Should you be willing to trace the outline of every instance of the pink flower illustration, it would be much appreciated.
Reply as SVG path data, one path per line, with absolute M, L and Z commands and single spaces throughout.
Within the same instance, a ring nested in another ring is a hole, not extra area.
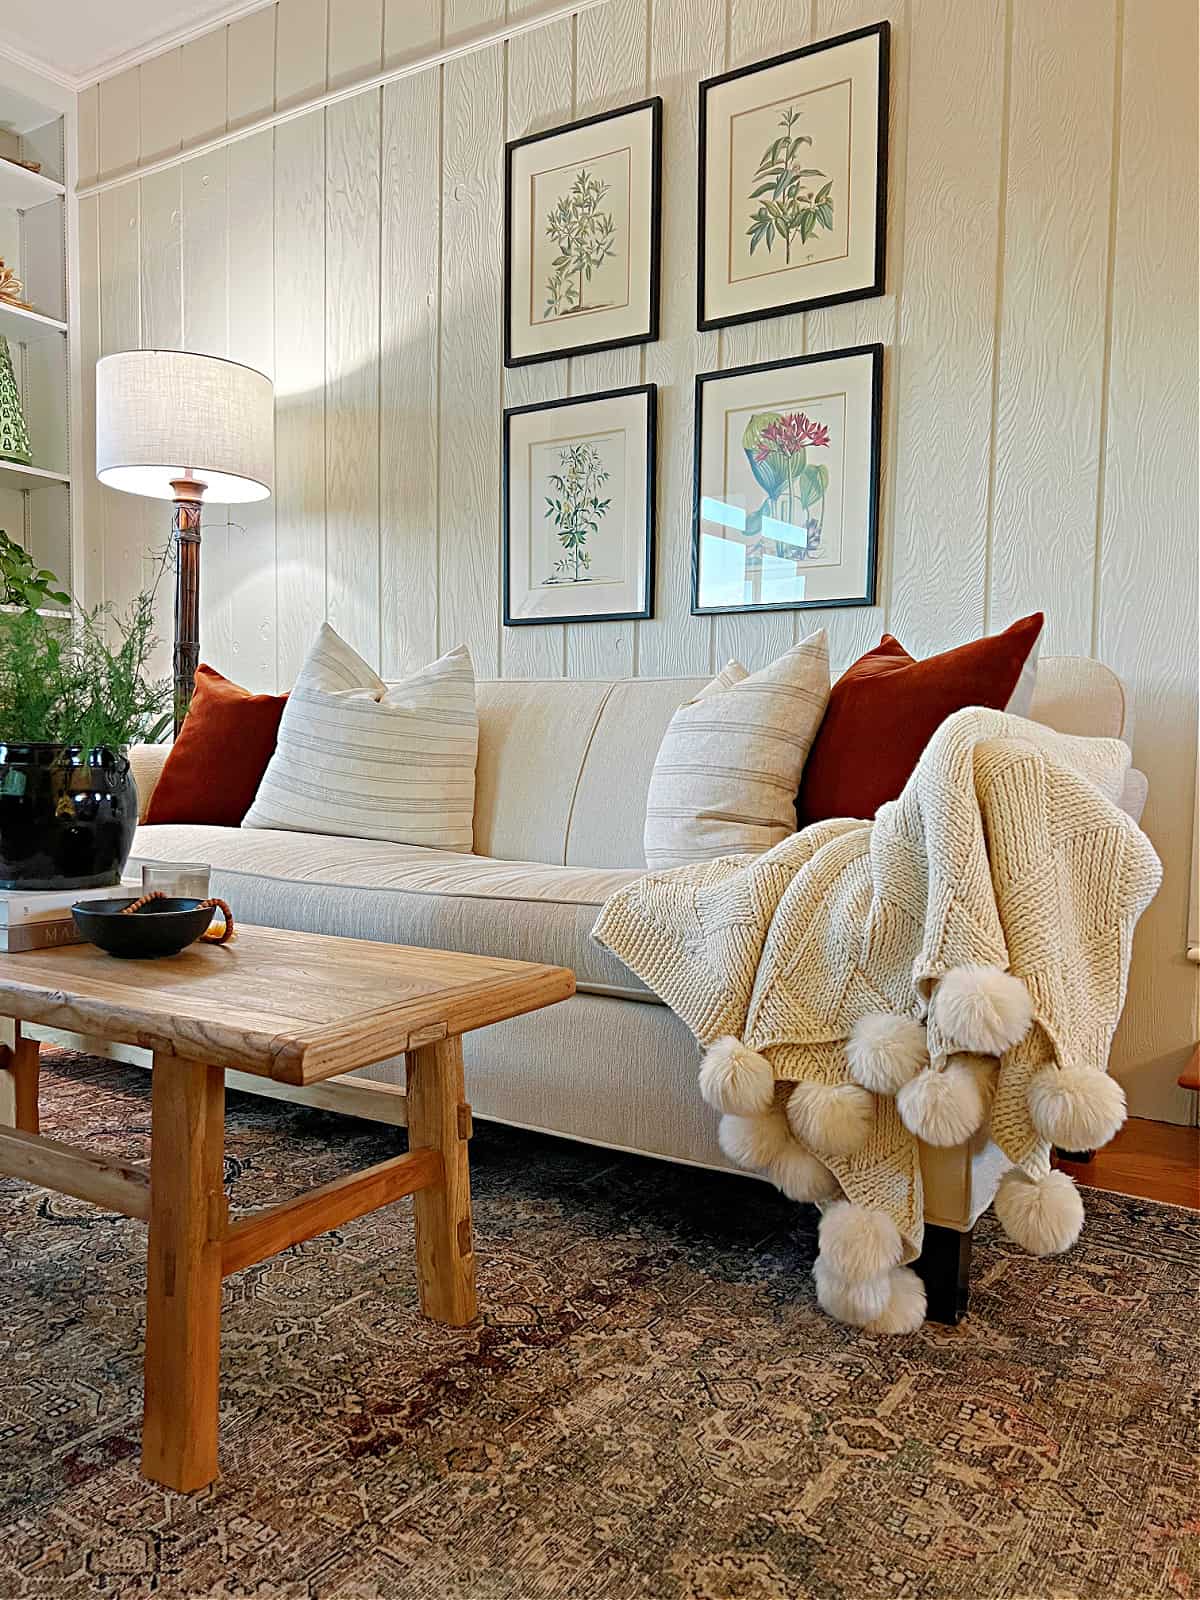
M 830 441 L 828 427 L 811 421 L 804 412 L 783 415 L 762 429 L 756 455 L 756 460 L 762 463 L 774 449 L 786 456 L 794 455 L 807 446 L 827 447 Z

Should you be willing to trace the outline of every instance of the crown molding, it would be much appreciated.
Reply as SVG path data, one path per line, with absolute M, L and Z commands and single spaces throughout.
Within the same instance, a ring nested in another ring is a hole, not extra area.
M 219 28 L 233 23 L 250 14 L 273 7 L 277 0 L 232 0 L 200 21 L 159 34 L 141 44 L 103 59 L 78 74 L 72 74 L 7 45 L 0 46 L 0 56 L 74 93 L 79 93 L 164 52 L 191 42 Z
M 33 75 L 48 81 L 65 90 L 77 93 L 80 87 L 80 81 L 68 74 L 6 43 L 0 45 L 0 58 Z

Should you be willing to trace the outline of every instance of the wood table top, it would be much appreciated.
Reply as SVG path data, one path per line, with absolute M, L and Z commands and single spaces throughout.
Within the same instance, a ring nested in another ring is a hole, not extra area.
M 290 1084 L 305 1085 L 568 998 L 575 990 L 574 973 L 560 967 L 239 924 L 231 944 L 197 943 L 175 957 L 146 960 L 116 960 L 89 943 L 0 956 L 0 1015 L 150 1048 L 154 1051 L 236 1068 Z

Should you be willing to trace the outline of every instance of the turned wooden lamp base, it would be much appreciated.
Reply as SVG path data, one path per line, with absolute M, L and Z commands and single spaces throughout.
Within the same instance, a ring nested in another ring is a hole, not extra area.
M 175 495 L 173 525 L 176 549 L 175 633 L 173 657 L 174 689 L 174 730 L 177 737 L 191 700 L 199 657 L 199 606 L 201 519 L 202 497 L 207 484 L 189 476 L 170 480 Z

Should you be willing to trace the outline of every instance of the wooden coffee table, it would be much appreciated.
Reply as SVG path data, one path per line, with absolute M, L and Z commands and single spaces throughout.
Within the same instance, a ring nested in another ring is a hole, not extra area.
M 118 961 L 88 944 L 0 957 L 0 1015 L 16 1019 L 16 1042 L 0 1058 L 0 1171 L 149 1222 L 142 1472 L 179 1491 L 201 1488 L 216 1477 L 221 1283 L 225 1276 L 406 1195 L 414 1195 L 419 1300 L 425 1316 L 460 1327 L 476 1316 L 468 1157 L 471 1122 L 463 1084 L 462 1033 L 561 1001 L 575 992 L 572 972 L 554 967 L 250 926 L 230 945 L 198 944 L 176 957 L 157 961 Z M 231 1219 L 223 1188 L 224 1070 L 229 1067 L 301 1087 L 402 1053 L 406 1054 L 409 1152 L 280 1204 Z M 43 1024 L 153 1050 L 151 1154 L 149 1166 L 126 1165 L 41 1136 L 38 1125 L 38 1043 L 21 1035 L 20 1022 Z

